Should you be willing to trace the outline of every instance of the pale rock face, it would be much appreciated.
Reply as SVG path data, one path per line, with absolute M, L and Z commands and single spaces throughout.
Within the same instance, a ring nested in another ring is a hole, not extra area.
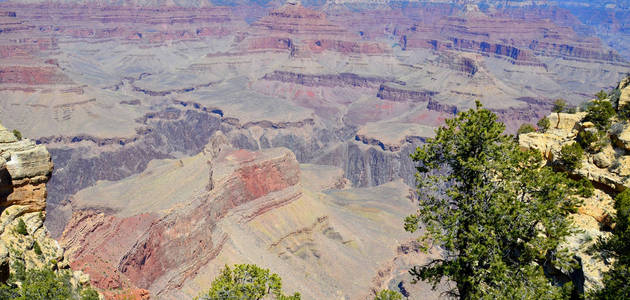
M 599 152 L 601 153 L 597 153 L 593 158 L 593 160 L 594 164 L 600 168 L 604 169 L 609 167 L 611 164 L 611 159 L 603 152 Z
M 46 201 L 46 185 L 53 168 L 50 155 L 44 146 L 38 145 L 27 139 L 18 140 L 13 134 L 0 124 L 0 204 L 1 208 L 0 217 L 0 282 L 7 279 L 15 262 L 22 262 L 27 270 L 32 269 L 50 268 L 57 270 L 68 268 L 68 264 L 64 260 L 64 251 L 51 236 L 44 225 Z M 75 286 L 84 286 L 89 280 L 85 280 L 86 274 L 74 279 Z M 25 232 L 21 232 L 17 229 L 22 221 L 25 226 Z
M 619 107 L 622 107 L 627 104 L 630 103 L 630 88 L 629 83 L 630 85 L 630 80 L 627 78 L 620 82 L 619 89 L 621 90 L 621 94 L 619 100 Z
M 44 146 L 40 145 L 36 145 L 33 141 L 27 139 L 19 140 L 7 129 L 0 125 L 0 206 L 19 205 L 23 205 L 28 207 L 28 212 L 43 211 L 45 207 L 46 191 L 45 185 L 49 178 L 53 168 L 50 155 Z
M 580 231 L 569 237 L 563 246 L 578 254 L 581 260 L 584 277 L 584 288 L 588 291 L 601 285 L 603 273 L 610 268 L 610 265 L 599 258 L 590 254 L 588 250 L 598 239 L 610 237 L 610 233 L 600 229 L 610 227 L 615 213 L 612 196 L 608 193 L 614 193 L 630 187 L 630 155 L 626 155 L 630 145 L 630 130 L 628 125 L 624 123 L 617 123 L 612 126 L 610 133 L 612 144 L 605 146 L 595 154 L 585 151 L 581 168 L 574 170 L 567 170 L 571 175 L 587 179 L 597 184 L 593 197 L 583 199 L 583 204 L 578 209 L 577 214 L 572 215 L 572 219 Z M 560 165 L 559 158 L 561 146 L 576 142 L 580 130 L 592 131 L 593 125 L 588 122 L 580 123 L 585 113 L 577 114 L 560 114 L 560 121 L 557 129 L 554 122 L 558 122 L 557 114 L 554 113 L 548 116 L 552 127 L 545 133 L 529 133 L 518 136 L 521 149 L 538 149 L 550 165 Z
M 564 131 L 568 131 L 570 132 L 575 130 L 579 130 L 580 126 L 580 122 L 586 114 L 585 112 L 580 112 L 575 114 L 563 113 L 558 113 L 560 114 L 554 113 L 550 114 L 547 118 L 549 119 L 550 123 L 550 131 L 555 131 L 559 130 Z
M 630 151 L 630 125 L 626 123 L 618 123 L 611 126 L 611 136 L 614 140 L 617 146 L 626 150 Z

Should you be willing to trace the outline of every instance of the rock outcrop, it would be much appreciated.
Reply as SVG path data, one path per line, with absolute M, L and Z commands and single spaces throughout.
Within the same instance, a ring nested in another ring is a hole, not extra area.
M 52 172 L 53 168 L 50 155 L 44 146 L 36 144 L 32 141 L 10 131 L 0 125 L 0 186 L 0 281 L 4 282 L 9 278 L 9 274 L 15 273 L 18 266 L 22 265 L 27 270 L 49 268 L 56 270 L 64 270 L 69 269 L 69 264 L 65 258 L 64 251 L 55 240 L 51 238 L 44 224 L 46 201 L 46 184 Z M 76 287 L 85 285 L 89 285 L 89 278 L 80 271 L 75 271 L 71 281 Z
M 44 146 L 34 144 L 36 143 L 28 139 L 23 139 L 19 140 L 14 134 L 0 125 L 0 175 L 0 206 L 5 207 L 16 205 L 25 207 L 27 212 L 40 212 L 45 210 L 46 204 L 46 184 L 52 172 L 53 166 L 50 155 Z
M 563 146 L 579 142 L 578 134 L 585 131 L 597 133 L 593 123 L 584 121 L 585 112 L 571 114 L 562 113 L 549 115 L 550 127 L 544 133 L 538 132 L 523 134 L 519 136 L 520 146 L 524 149 L 534 149 L 539 151 L 547 161 L 549 165 L 553 166 L 559 171 L 568 172 L 573 178 L 583 178 L 592 182 L 595 187 L 595 191 L 592 197 L 583 199 L 583 203 L 572 217 L 575 223 L 581 231 L 570 237 L 565 246 L 570 250 L 578 254 L 582 269 L 585 290 L 596 288 L 602 284 L 602 274 L 611 267 L 609 262 L 587 250 L 600 238 L 606 238 L 610 236 L 609 229 L 613 226 L 612 217 L 616 213 L 613 207 L 614 203 L 613 199 L 616 194 L 630 187 L 630 152 L 626 141 L 630 135 L 630 128 L 627 124 L 627 120 L 621 120 L 615 116 L 611 127 L 600 140 L 601 144 L 593 149 L 587 149 L 584 153 L 579 167 L 575 169 L 570 169 L 563 164 L 561 150 Z M 630 87 L 625 86 L 626 79 L 617 88 L 622 94 L 630 92 Z
M 238 213 L 243 223 L 275 208 L 286 204 L 300 197 L 302 192 L 299 187 L 300 171 L 294 154 L 287 149 L 277 148 L 256 152 L 232 149 L 224 135 L 219 131 L 211 139 L 204 151 L 191 160 L 180 161 L 175 168 L 183 168 L 206 165 L 206 179 L 186 188 L 198 193 L 177 204 L 169 194 L 173 187 L 168 187 L 161 193 L 146 199 L 133 199 L 133 206 L 142 205 L 141 201 L 151 201 L 150 205 L 137 214 L 130 214 L 129 210 L 110 203 L 74 202 L 80 209 L 76 210 L 61 239 L 73 267 L 81 268 L 93 275 L 92 282 L 95 286 L 105 289 L 140 288 L 164 292 L 180 287 L 186 279 L 194 275 L 220 252 L 227 236 L 215 232 L 216 224 L 229 214 Z M 143 180 L 133 188 L 140 189 L 156 184 L 151 180 Z M 106 206 L 113 207 L 121 213 L 112 215 Z M 117 245 L 104 251 L 97 251 L 113 243 Z M 171 178 L 173 184 L 181 184 L 179 178 Z M 128 199 L 119 199 L 128 203 Z

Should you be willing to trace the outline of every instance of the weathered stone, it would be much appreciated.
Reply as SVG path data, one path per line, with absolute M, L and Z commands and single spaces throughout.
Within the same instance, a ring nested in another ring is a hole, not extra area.
M 0 206 L 8 206 L 13 205 L 26 206 L 28 211 L 44 211 L 46 204 L 46 183 L 49 178 L 53 168 L 50 154 L 43 145 L 36 145 L 33 141 L 26 139 L 18 140 L 14 137 L 13 139 L 9 138 L 8 134 L 14 135 L 0 125 Z
M 18 141 L 14 134 L 10 131 L 5 128 L 4 126 L 0 125 L 0 143 L 9 143 L 16 142 Z
M 621 90 L 621 94 L 619 100 L 619 107 L 622 107 L 627 104 L 630 103 L 630 86 L 627 86 Z
M 561 137 L 555 134 L 547 133 L 537 133 L 536 132 L 519 135 L 519 144 L 522 149 L 532 149 L 540 151 L 544 158 L 551 160 L 553 156 L 553 150 L 559 151 L 561 147 L 563 140 Z
M 611 165 L 611 161 L 609 157 L 603 152 L 600 152 L 593 156 L 593 161 L 595 165 L 601 168 L 607 168 Z
M 561 130 L 568 131 L 579 130 L 580 126 L 580 121 L 585 117 L 586 113 L 584 112 L 581 112 L 573 114 L 565 113 L 556 114 L 558 113 L 553 113 L 546 117 L 550 120 L 550 131 L 557 130 Z
M 611 136 L 617 146 L 626 150 L 626 151 L 630 151 L 630 124 L 623 122 L 625 123 L 617 123 L 612 125 L 610 130 Z

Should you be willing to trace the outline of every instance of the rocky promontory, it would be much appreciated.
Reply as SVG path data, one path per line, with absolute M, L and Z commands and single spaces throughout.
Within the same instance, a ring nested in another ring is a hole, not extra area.
M 17 272 L 33 270 L 48 269 L 58 272 L 62 270 L 69 270 L 69 265 L 64 256 L 64 249 L 60 247 L 56 240 L 51 238 L 44 224 L 47 192 L 46 185 L 51 175 L 53 168 L 50 155 L 46 148 L 28 139 L 22 138 L 20 132 L 15 130 L 11 132 L 0 124 L 0 264 L 0 282 L 5 282 Z M 74 287 L 89 286 L 89 276 L 78 271 L 73 273 L 72 283 Z
M 630 132 L 628 121 L 623 115 L 626 103 L 630 101 L 630 77 L 620 83 L 607 99 L 589 101 L 585 107 L 609 102 L 611 107 L 615 107 L 613 115 L 609 116 L 608 126 L 601 127 L 591 121 L 594 110 L 574 113 L 553 113 L 547 116 L 550 128 L 519 135 L 520 148 L 539 150 L 549 165 L 559 171 L 568 173 L 574 179 L 585 179 L 591 182 L 595 188 L 593 195 L 582 199 L 583 203 L 572 217 L 580 231 L 569 238 L 566 247 L 577 254 L 580 260 L 584 290 L 590 290 L 601 286 L 603 273 L 610 268 L 612 262 L 604 260 L 588 250 L 599 240 L 609 237 L 614 226 L 612 222 L 615 212 L 613 199 L 616 194 L 630 187 L 630 147 L 626 146 Z M 575 143 L 581 145 L 577 155 L 577 163 L 572 165 L 568 163 L 569 147 L 576 147 Z

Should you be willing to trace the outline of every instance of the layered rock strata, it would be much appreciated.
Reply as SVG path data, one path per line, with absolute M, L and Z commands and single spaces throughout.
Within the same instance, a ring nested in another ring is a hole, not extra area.
M 0 206 L 0 282 L 8 280 L 10 274 L 15 273 L 18 266 L 23 265 L 26 271 L 35 269 L 50 268 L 54 270 L 64 270 L 69 269 L 69 264 L 65 258 L 64 251 L 55 240 L 51 238 L 44 224 L 46 201 L 46 183 L 49 179 L 53 168 L 50 155 L 44 146 L 37 145 L 32 141 L 10 131 L 0 125 Z M 75 271 L 71 283 L 76 287 L 89 285 L 89 276 L 85 275 L 79 271 Z

